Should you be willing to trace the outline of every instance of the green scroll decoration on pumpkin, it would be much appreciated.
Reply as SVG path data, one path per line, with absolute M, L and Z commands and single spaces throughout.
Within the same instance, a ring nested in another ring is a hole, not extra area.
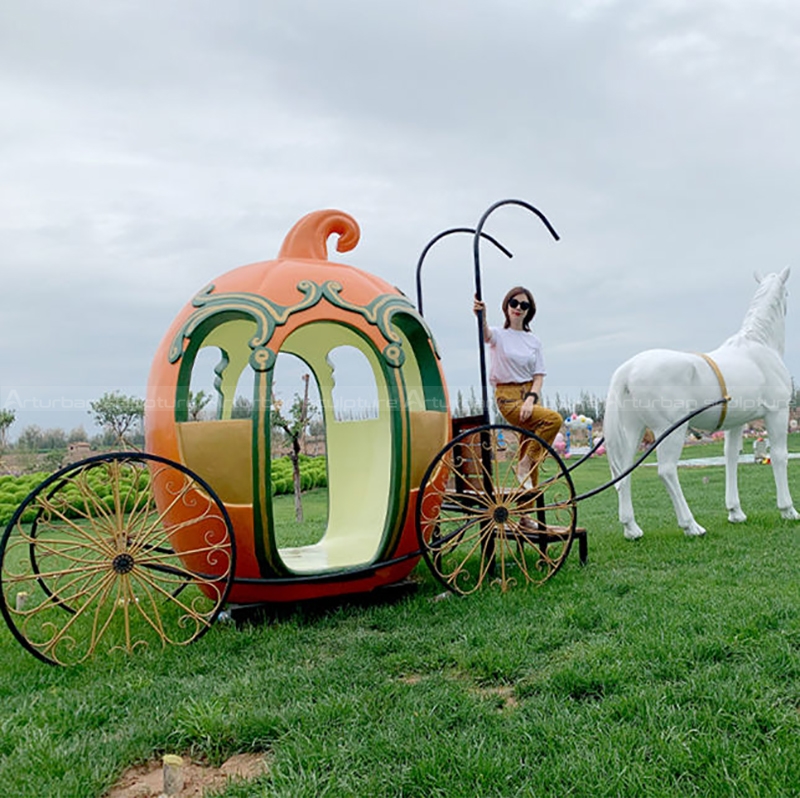
M 183 353 L 183 340 L 191 338 L 196 328 L 212 316 L 222 312 L 232 312 L 247 316 L 256 322 L 256 333 L 248 343 L 254 350 L 267 344 L 274 333 L 276 326 L 284 324 L 292 314 L 313 306 L 318 303 L 322 295 L 321 287 L 311 281 L 304 280 L 297 284 L 298 290 L 306 296 L 298 303 L 291 306 L 281 306 L 260 295 L 244 292 L 213 294 L 214 284 L 210 285 L 193 298 L 192 305 L 199 309 L 192 313 L 179 331 L 170 347 L 168 356 L 170 364 L 177 362 Z
M 214 284 L 210 285 L 198 294 L 191 302 L 198 309 L 191 314 L 176 335 L 169 349 L 169 363 L 175 363 L 182 357 L 184 341 L 191 338 L 200 325 L 216 314 L 231 313 L 248 316 L 256 322 L 256 334 L 247 342 L 253 351 L 249 361 L 255 371 L 266 371 L 274 366 L 276 355 L 267 345 L 271 339 L 277 326 L 285 324 L 292 315 L 314 306 L 323 298 L 336 307 L 360 314 L 370 325 L 377 326 L 387 343 L 381 354 L 391 367 L 401 367 L 405 359 L 401 336 L 393 329 L 392 318 L 398 311 L 413 316 L 423 327 L 432 341 L 429 329 L 410 301 L 402 295 L 390 294 L 380 295 L 363 307 L 345 300 L 340 294 L 344 287 L 337 281 L 327 281 L 321 285 L 309 280 L 301 280 L 296 287 L 305 296 L 297 304 L 289 306 L 279 305 L 260 295 L 243 292 L 213 294 Z

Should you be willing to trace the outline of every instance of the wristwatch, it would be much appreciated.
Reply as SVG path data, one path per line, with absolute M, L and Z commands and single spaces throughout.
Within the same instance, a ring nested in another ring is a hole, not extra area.
M 526 399 L 532 396 L 534 400 L 534 404 L 538 404 L 539 400 L 539 396 L 538 393 L 531 391 L 532 392 L 527 392 L 524 397 L 524 399 Z

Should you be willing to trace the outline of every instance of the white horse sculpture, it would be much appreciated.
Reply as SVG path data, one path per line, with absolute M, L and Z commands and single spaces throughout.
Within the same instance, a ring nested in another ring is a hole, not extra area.
M 730 401 L 708 409 L 676 429 L 657 447 L 658 471 L 671 497 L 679 525 L 687 535 L 703 535 L 706 530 L 695 521 L 679 485 L 677 467 L 689 423 L 695 428 L 707 431 L 725 429 L 726 506 L 730 523 L 746 521 L 738 495 L 737 468 L 744 424 L 763 417 L 769 436 L 778 507 L 784 519 L 798 519 L 787 484 L 787 438 L 789 406 L 793 382 L 783 360 L 788 268 L 779 273 L 756 278 L 759 284 L 739 332 L 725 341 L 720 347 L 706 355 L 659 349 L 642 352 L 620 366 L 612 376 L 604 420 L 605 444 L 614 479 L 630 467 L 646 427 L 658 437 L 687 414 L 727 395 Z M 644 534 L 634 518 L 629 475 L 617 483 L 620 519 L 627 539 L 637 539 Z

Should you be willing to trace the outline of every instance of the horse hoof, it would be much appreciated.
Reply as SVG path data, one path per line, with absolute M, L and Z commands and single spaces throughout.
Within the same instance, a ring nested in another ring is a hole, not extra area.
M 624 535 L 625 539 L 633 541 L 633 540 L 637 540 L 643 537 L 643 531 L 637 526 L 633 528 L 625 528 Z
M 796 511 L 794 507 L 790 507 L 781 511 L 781 518 L 788 520 L 800 520 L 800 514 Z
M 729 510 L 728 521 L 731 523 L 742 523 L 747 520 L 747 516 L 740 510 Z
M 706 534 L 706 530 L 701 525 L 695 524 L 685 529 L 684 530 L 684 534 L 691 537 L 702 536 Z

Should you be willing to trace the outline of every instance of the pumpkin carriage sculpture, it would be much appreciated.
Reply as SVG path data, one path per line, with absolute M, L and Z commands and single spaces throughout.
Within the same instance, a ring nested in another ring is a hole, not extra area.
M 561 568 L 576 536 L 586 559 L 586 533 L 577 527 L 577 501 L 614 483 L 577 497 L 569 469 L 551 447 L 538 438 L 537 481 L 532 489 L 517 477 L 521 445 L 529 431 L 490 422 L 481 323 L 478 319 L 483 414 L 465 419 L 451 419 L 445 382 L 434 340 L 422 316 L 421 267 L 429 248 L 444 235 L 460 231 L 473 234 L 476 294 L 481 297 L 479 244 L 483 238 L 511 255 L 482 229 L 491 211 L 511 202 L 533 211 L 557 240 L 555 230 L 537 209 L 519 200 L 504 200 L 488 208 L 475 229 L 454 228 L 438 235 L 424 249 L 417 266 L 418 307 L 385 281 L 348 265 L 328 262 L 326 241 L 336 233 L 340 253 L 354 248 L 360 236 L 356 220 L 339 211 L 319 211 L 302 218 L 288 234 L 276 260 L 248 265 L 222 275 L 184 307 L 165 336 L 152 364 L 146 407 L 146 453 L 117 452 L 89 458 L 54 473 L 24 500 L 7 526 L 0 547 L 0 608 L 15 637 L 38 658 L 55 664 L 81 663 L 100 649 L 129 651 L 147 645 L 186 644 L 205 634 L 225 606 L 281 603 L 367 592 L 405 580 L 421 558 L 448 589 L 465 595 L 489 583 L 505 590 L 515 584 L 542 584 Z M 324 410 L 328 484 L 328 516 L 325 534 L 310 546 L 282 546 L 276 533 L 271 484 L 271 413 L 275 364 L 279 353 L 295 354 L 315 377 Z M 333 411 L 334 372 L 328 354 L 341 346 L 354 348 L 369 365 L 378 392 L 377 417 L 353 421 L 339 421 Z M 214 420 L 189 420 L 189 391 L 201 351 L 209 347 L 221 354 L 214 371 L 218 405 Z M 237 388 L 252 389 L 252 413 L 240 419 L 233 412 Z

